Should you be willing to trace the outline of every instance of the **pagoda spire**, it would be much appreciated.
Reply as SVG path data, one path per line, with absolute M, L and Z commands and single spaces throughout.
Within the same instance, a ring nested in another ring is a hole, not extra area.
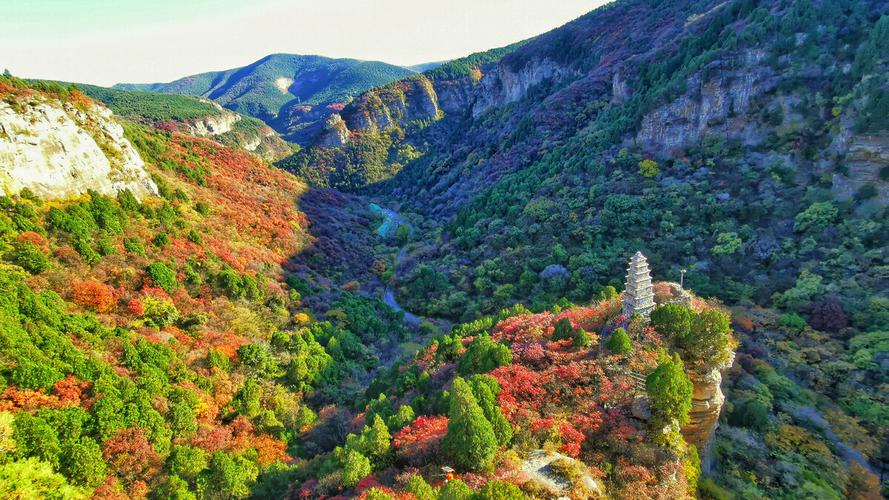
M 626 283 L 623 298 L 623 314 L 630 318 L 636 312 L 647 318 L 655 307 L 650 270 L 646 258 L 642 253 L 637 251 L 630 259 L 626 277 Z

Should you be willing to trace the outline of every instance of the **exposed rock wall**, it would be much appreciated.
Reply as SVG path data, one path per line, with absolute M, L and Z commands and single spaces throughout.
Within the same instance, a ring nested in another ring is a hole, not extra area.
M 762 62 L 766 53 L 761 50 L 748 50 L 737 54 L 712 62 L 706 72 L 717 76 L 708 79 L 697 73 L 688 80 L 686 92 L 676 99 L 652 111 L 643 117 L 636 141 L 647 148 L 667 150 L 688 145 L 698 141 L 709 131 L 742 138 L 744 144 L 757 144 L 764 138 L 762 134 L 746 114 L 753 99 L 775 89 L 779 79 L 770 67 Z
M 569 74 L 569 71 L 551 60 L 544 59 L 531 61 L 517 70 L 511 69 L 508 65 L 498 64 L 489 72 L 482 77 L 472 107 L 472 116 L 478 116 L 491 108 L 518 101 L 524 97 L 530 88 L 548 79 L 558 79 Z
M 734 357 L 732 357 L 725 366 L 716 367 L 705 373 L 690 372 L 689 377 L 694 386 L 692 398 L 692 406 L 689 416 L 689 422 L 682 427 L 681 431 L 687 442 L 696 446 L 703 459 L 709 441 L 716 429 L 719 417 L 725 398 L 720 386 L 722 381 L 722 372 L 732 364 Z
M 440 115 L 436 93 L 431 82 L 423 76 L 404 80 L 380 89 L 366 93 L 346 109 L 342 114 L 348 129 L 352 131 L 379 132 L 404 123 L 421 120 L 436 120 Z
M 355 132 L 376 133 L 412 122 L 427 120 L 436 120 L 447 114 L 458 116 L 478 116 L 492 108 L 518 101 L 525 97 L 530 88 L 549 79 L 557 79 L 572 75 L 577 76 L 570 70 L 548 59 L 534 60 L 515 70 L 504 64 L 495 64 L 473 74 L 450 80 L 430 80 L 424 76 L 409 78 L 363 94 L 339 114 L 342 120 L 328 118 L 322 131 L 316 140 L 317 144 L 327 147 L 336 147 L 347 143 L 351 134 Z
M 122 127 L 111 119 L 111 110 L 95 104 L 84 111 L 71 104 L 43 97 L 34 97 L 25 102 L 11 103 L 0 101 L 0 185 L 4 194 L 16 194 L 27 188 L 37 195 L 48 198 L 62 198 L 83 193 L 89 190 L 111 195 L 128 188 L 137 197 L 157 194 L 157 188 L 145 169 L 144 162 L 130 143 L 124 138 Z
M 226 133 L 232 131 L 235 124 L 241 120 L 241 116 L 239 114 L 226 110 L 216 103 L 212 103 L 218 110 L 219 114 L 210 115 L 191 121 L 187 123 L 189 134 L 201 137 L 207 137 L 221 135 Z
M 881 134 L 852 136 L 849 143 L 845 161 L 847 173 L 833 173 L 833 190 L 839 200 L 848 200 L 854 197 L 864 187 L 870 185 L 876 189 L 876 198 L 881 205 L 889 204 L 889 183 L 881 178 L 880 173 L 884 168 L 889 168 L 889 134 Z

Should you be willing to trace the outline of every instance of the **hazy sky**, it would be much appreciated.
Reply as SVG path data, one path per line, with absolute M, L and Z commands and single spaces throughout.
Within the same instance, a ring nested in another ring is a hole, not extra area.
M 271 53 L 295 53 L 377 60 L 404 65 L 450 59 L 524 39 L 557 27 L 607 2 L 601 0 L 155 0 L 0 0 L 0 68 L 9 68 L 16 76 L 54 79 L 108 85 L 118 82 L 149 82 L 168 81 L 194 73 L 242 66 Z

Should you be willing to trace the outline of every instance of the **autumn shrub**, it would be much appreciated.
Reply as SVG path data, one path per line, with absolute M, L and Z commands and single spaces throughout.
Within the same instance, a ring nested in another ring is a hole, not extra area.
M 78 305 L 102 313 L 108 312 L 114 309 L 117 305 L 117 301 L 113 288 L 95 280 L 84 280 L 74 282 L 72 293 L 72 300 Z
M 567 459 L 563 458 L 559 458 L 549 463 L 549 467 L 556 476 L 563 478 L 572 483 L 576 483 L 589 473 L 583 463 L 576 460 Z
M 413 422 L 399 431 L 394 435 L 392 444 L 396 451 L 397 460 L 415 466 L 425 465 L 437 457 L 440 449 L 441 443 L 447 431 L 449 421 L 447 417 L 441 416 L 420 416 Z

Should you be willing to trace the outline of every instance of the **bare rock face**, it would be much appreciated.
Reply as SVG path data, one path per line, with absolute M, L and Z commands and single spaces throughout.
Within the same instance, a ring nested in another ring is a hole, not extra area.
M 734 356 L 723 366 L 716 367 L 705 373 L 689 372 L 689 378 L 693 384 L 692 405 L 689 415 L 689 422 L 680 429 L 687 443 L 695 445 L 699 452 L 703 454 L 707 444 L 716 429 L 719 417 L 725 398 L 720 386 L 722 381 L 722 371 L 731 366 Z
M 349 131 L 345 122 L 340 115 L 334 114 L 327 119 L 324 126 L 324 130 L 318 140 L 319 145 L 330 148 L 343 146 L 349 142 Z
M 851 137 L 845 159 L 848 170 L 847 174 L 837 173 L 833 175 L 833 190 L 839 200 L 848 200 L 852 198 L 865 186 L 873 186 L 876 190 L 876 198 L 882 206 L 889 203 L 889 182 L 884 181 L 880 176 L 881 169 L 889 167 L 889 134 L 877 134 L 873 135 L 856 135 Z
M 343 113 L 349 131 L 382 132 L 394 126 L 421 120 L 435 120 L 440 118 L 441 113 L 438 106 L 438 98 L 431 82 L 426 77 L 416 77 L 397 82 L 387 87 L 370 92 L 362 96 Z
M 128 189 L 138 198 L 157 194 L 157 187 L 150 177 L 140 156 L 123 134 L 123 128 L 111 119 L 111 111 L 104 107 L 94 104 L 85 109 L 45 97 L 34 97 L 25 102 L 8 103 L 0 101 L 0 186 L 5 194 L 16 194 L 27 188 L 35 194 L 47 198 L 62 198 L 81 194 L 90 189 L 109 196 Z
M 484 75 L 479 83 L 479 90 L 472 107 L 472 114 L 475 118 L 491 108 L 521 100 L 531 87 L 548 79 L 558 79 L 566 75 L 567 71 L 563 67 L 548 59 L 531 61 L 518 70 L 514 70 L 502 63 L 497 65 L 488 73 Z
M 750 50 L 711 63 L 708 67 L 708 73 L 718 75 L 706 80 L 699 74 L 693 75 L 687 82 L 687 91 L 677 99 L 648 113 L 643 119 L 636 141 L 652 149 L 667 149 L 685 146 L 700 140 L 703 135 L 711 131 L 731 136 L 741 137 L 745 144 L 756 144 L 762 140 L 762 136 L 746 115 L 752 100 L 775 88 L 778 81 L 770 68 L 762 62 L 766 54 L 760 50 Z
M 214 102 L 209 102 L 220 112 L 217 114 L 205 116 L 188 123 L 190 134 L 202 137 L 218 136 L 229 132 L 233 129 L 234 125 L 241 120 L 241 116 L 236 113 L 226 110 L 218 104 Z

